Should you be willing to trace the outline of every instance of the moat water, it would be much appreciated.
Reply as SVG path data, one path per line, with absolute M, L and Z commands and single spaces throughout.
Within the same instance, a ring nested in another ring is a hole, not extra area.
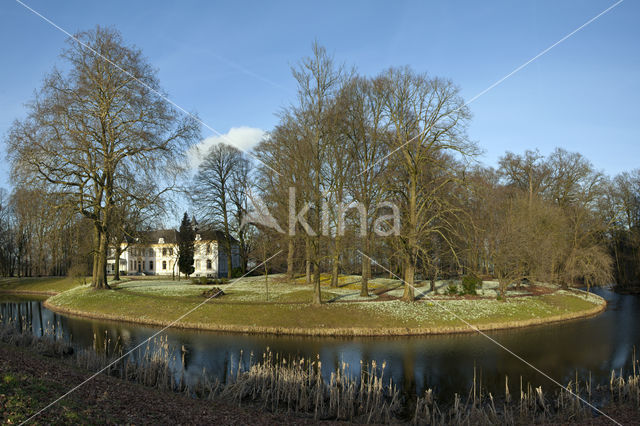
M 188 380 L 195 380 L 205 372 L 211 378 L 225 379 L 240 363 L 247 367 L 252 353 L 254 358 L 260 358 L 267 349 L 284 356 L 321 357 L 323 375 L 329 377 L 332 370 L 344 362 L 348 363 L 353 373 L 358 375 L 361 360 L 366 363 L 376 360 L 379 366 L 386 361 L 385 376 L 411 395 L 432 387 L 440 398 L 450 398 L 455 393 L 466 394 L 471 386 L 475 370 L 484 387 L 498 396 L 503 393 L 505 375 L 509 376 L 514 392 L 521 378 L 550 392 L 556 388 L 549 380 L 484 336 L 477 334 L 442 335 L 417 337 L 340 338 L 229 334 L 192 330 L 168 329 L 162 333 L 175 357 L 172 367 L 177 375 L 183 375 Z M 612 369 L 630 368 L 635 347 L 640 345 L 640 297 L 635 295 L 621 295 L 603 288 L 593 291 L 608 300 L 606 312 L 590 318 L 527 328 L 492 332 L 487 334 L 560 383 L 565 384 L 575 378 L 576 372 L 585 379 L 590 374 L 594 382 L 607 383 Z M 101 349 L 105 339 L 111 342 L 111 352 L 127 351 L 155 334 L 160 328 L 120 322 L 91 320 L 57 314 L 43 307 L 41 298 L 0 295 L 0 315 L 5 323 L 10 317 L 17 326 L 30 327 L 35 334 L 41 334 L 44 328 L 54 329 L 57 335 L 67 340 L 77 349 L 93 349 L 95 341 Z

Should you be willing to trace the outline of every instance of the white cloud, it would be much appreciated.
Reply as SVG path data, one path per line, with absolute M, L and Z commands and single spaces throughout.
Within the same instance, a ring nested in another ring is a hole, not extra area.
M 197 168 L 212 146 L 221 143 L 225 143 L 234 146 L 240 150 L 247 151 L 254 147 L 264 136 L 266 132 L 262 129 L 243 126 L 231 128 L 228 133 L 218 136 L 213 136 L 205 138 L 191 148 L 188 153 L 188 159 L 190 164 L 194 169 Z

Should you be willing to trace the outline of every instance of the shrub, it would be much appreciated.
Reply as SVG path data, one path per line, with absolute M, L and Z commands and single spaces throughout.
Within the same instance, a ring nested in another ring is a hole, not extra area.
M 462 277 L 462 289 L 460 293 L 463 295 L 467 294 L 472 295 L 477 295 L 477 289 L 482 286 L 482 280 L 474 275 L 466 275 Z
M 238 278 L 242 276 L 243 275 L 242 270 L 242 268 L 238 267 L 234 268 L 233 267 L 231 277 L 234 278 Z
M 225 295 L 225 293 L 218 287 L 213 287 L 212 289 L 206 290 L 202 293 L 202 296 L 208 298 L 216 298 Z
M 208 283 L 208 278 L 205 276 L 201 276 L 199 279 L 199 284 L 202 285 L 207 285 Z
M 445 295 L 449 295 L 450 296 L 454 295 L 458 295 L 458 287 L 455 283 L 451 282 L 449 282 L 449 283 L 446 290 L 445 291 Z
M 75 283 L 80 284 L 86 284 L 87 270 L 87 265 L 78 263 L 74 264 L 68 269 L 67 274 Z

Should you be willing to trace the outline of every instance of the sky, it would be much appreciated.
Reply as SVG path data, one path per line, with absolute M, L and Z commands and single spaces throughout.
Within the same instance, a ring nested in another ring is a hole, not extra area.
M 294 101 L 296 87 L 290 68 L 309 53 L 315 39 L 339 62 L 357 69 L 362 75 L 372 76 L 392 66 L 409 65 L 416 71 L 451 79 L 468 101 L 615 3 L 610 0 L 542 1 L 422 1 L 418 2 L 344 1 L 197 2 L 193 1 L 113 1 L 107 2 L 22 0 L 27 5 L 71 34 L 100 25 L 118 29 L 126 42 L 139 48 L 158 72 L 160 83 L 173 102 L 197 114 L 204 122 L 246 150 L 277 123 L 277 112 Z M 473 116 L 468 134 L 485 151 L 478 160 L 493 167 L 506 150 L 518 153 L 537 148 L 546 155 L 558 147 L 582 153 L 599 169 L 610 175 L 640 167 L 640 24 L 640 2 L 626 0 L 469 104 Z M 10 188 L 5 142 L 10 123 L 25 116 L 25 106 L 50 70 L 61 63 L 60 55 L 68 36 L 14 0 L 0 2 L 0 178 L 0 187 Z M 223 139 L 204 128 L 200 149 Z

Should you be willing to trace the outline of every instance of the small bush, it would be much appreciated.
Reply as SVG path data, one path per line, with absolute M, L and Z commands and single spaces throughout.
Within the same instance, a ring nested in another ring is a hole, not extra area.
M 232 278 L 238 278 L 242 276 L 243 275 L 242 270 L 242 268 L 238 267 L 232 269 L 232 275 L 231 273 Z
M 447 287 L 445 291 L 445 295 L 451 296 L 456 295 L 458 295 L 458 286 L 452 282 L 450 282 Z
M 466 275 L 462 277 L 462 286 L 461 295 L 477 295 L 477 289 L 482 286 L 482 280 L 474 275 Z
M 202 296 L 208 298 L 216 298 L 225 295 L 225 293 L 218 287 L 214 287 L 211 289 L 207 290 L 202 293 Z
M 87 264 L 74 264 L 68 269 L 67 274 L 75 283 L 80 284 L 86 284 L 87 270 Z

